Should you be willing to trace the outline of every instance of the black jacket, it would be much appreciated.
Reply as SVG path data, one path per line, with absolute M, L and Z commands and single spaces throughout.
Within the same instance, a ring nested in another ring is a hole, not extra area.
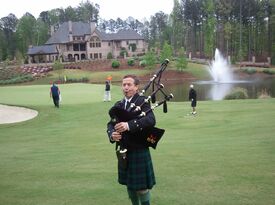
M 151 111 L 146 114 L 146 116 L 138 117 L 141 112 L 145 112 L 151 108 L 150 103 L 146 103 L 142 106 L 141 111 L 134 112 L 135 107 L 129 112 L 124 109 L 125 103 L 124 98 L 123 100 L 116 102 L 114 106 L 110 109 L 109 113 L 111 120 L 107 124 L 107 133 L 109 137 L 111 143 L 115 143 L 111 140 L 111 136 L 114 131 L 114 127 L 116 123 L 121 122 L 128 122 L 129 127 L 129 131 L 124 132 L 122 136 L 123 143 L 125 147 L 129 150 L 133 150 L 146 148 L 147 146 L 145 142 L 146 140 L 145 138 L 147 134 L 148 129 L 153 128 L 156 123 L 154 113 Z M 141 105 L 144 101 L 145 97 L 137 94 L 131 99 L 131 103 L 135 103 L 137 105 Z
M 194 102 L 195 101 L 197 100 L 197 96 L 196 92 L 192 87 L 189 92 L 189 100 L 192 100 L 192 98 Z

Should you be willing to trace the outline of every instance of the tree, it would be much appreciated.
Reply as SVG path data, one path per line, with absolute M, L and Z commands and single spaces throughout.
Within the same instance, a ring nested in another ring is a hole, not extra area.
M 188 52 L 191 51 L 192 53 L 196 53 L 197 49 L 198 51 L 200 46 L 198 43 L 198 39 L 200 39 L 200 34 L 198 37 L 198 31 L 200 32 L 202 24 L 203 10 L 202 11 L 203 6 L 202 1 L 194 0 L 182 0 L 184 19 L 187 26 L 187 43 L 186 48 Z
M 272 45 L 271 52 L 271 60 L 273 65 L 275 65 L 275 33 L 274 35 L 275 29 L 275 1 L 273 1 L 275 0 L 271 1 L 271 10 L 270 23 L 271 27 L 270 25 L 271 31 L 270 30 L 271 34 L 271 40 L 270 44 Z
M 187 64 L 188 64 L 186 57 L 186 55 L 184 47 L 182 47 L 179 51 L 179 55 L 176 61 L 176 66 L 177 70 L 182 71 L 187 68 Z
M 184 18 L 181 11 L 182 11 L 181 4 L 177 1 L 179 0 L 174 0 L 174 5 L 173 10 L 171 14 L 171 36 L 171 44 L 173 48 L 174 54 L 175 55 L 177 50 L 178 50 L 183 46 L 185 46 L 185 35 L 186 37 L 185 31 Z
M 54 61 L 53 68 L 53 70 L 57 71 L 59 76 L 59 81 L 61 79 L 61 75 L 63 71 L 64 67 L 64 66 L 59 60 L 55 60 L 57 61 Z
M 97 4 L 95 4 L 95 5 L 88 0 L 87 0 L 84 2 L 82 1 L 79 5 L 76 11 L 77 11 L 78 20 L 81 21 L 86 22 L 90 22 L 92 20 L 98 20 L 99 9 L 99 5 Z
M 17 44 L 17 48 L 24 58 L 25 56 L 29 45 L 36 45 L 36 43 L 35 41 L 38 37 L 38 31 L 36 25 L 36 20 L 31 14 L 27 13 L 19 20 L 17 27 L 16 34 Z
M 213 1 L 205 1 L 203 6 L 206 12 L 205 17 L 205 23 L 203 24 L 204 34 L 204 52 L 207 57 L 211 58 L 214 56 L 215 42 L 215 35 L 214 35 L 216 31 L 216 23 L 215 14 L 214 5 Z
M 16 46 L 15 33 L 18 20 L 14 14 L 9 14 L 9 15 L 0 19 L 0 26 L 2 29 L 3 35 L 4 37 L 2 47 L 1 49 L 2 51 L 3 60 L 8 59 L 12 60 L 15 55 L 16 50 Z
M 1 27 L 0 32 L 0 61 L 2 61 L 6 59 L 7 55 L 6 49 L 4 48 L 6 48 L 6 44 L 4 39 L 5 39 L 4 33 Z
M 172 47 L 166 42 L 165 41 L 162 51 L 161 49 L 160 58 L 160 62 L 164 62 L 165 59 L 171 59 L 173 53 L 172 52 Z
M 144 58 L 144 59 L 146 62 L 146 67 L 149 69 L 153 69 L 155 66 L 156 62 L 156 58 L 155 54 L 151 51 L 150 51 L 148 52 L 147 52 Z
M 166 39 L 165 39 L 164 35 L 167 28 L 168 22 L 168 15 L 163 13 L 164 12 L 159 12 L 157 13 L 151 17 L 150 24 L 150 41 L 149 43 L 150 47 L 154 47 L 157 42 L 161 43 L 159 44 L 162 45 L 163 45 Z
M 48 25 L 39 18 L 36 21 L 36 29 L 37 35 L 35 35 L 35 42 L 33 43 L 37 43 L 34 45 L 41 45 L 45 43 L 49 38 L 50 37 L 49 34 L 49 29 Z

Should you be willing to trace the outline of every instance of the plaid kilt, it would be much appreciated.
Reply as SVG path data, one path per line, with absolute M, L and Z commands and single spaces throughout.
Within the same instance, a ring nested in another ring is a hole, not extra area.
M 126 185 L 128 189 L 133 190 L 139 190 L 150 189 L 156 184 L 153 166 L 150 153 L 149 148 L 144 149 L 132 151 L 128 151 L 127 154 L 128 164 L 127 169 L 122 169 L 118 164 L 118 182 L 123 185 Z

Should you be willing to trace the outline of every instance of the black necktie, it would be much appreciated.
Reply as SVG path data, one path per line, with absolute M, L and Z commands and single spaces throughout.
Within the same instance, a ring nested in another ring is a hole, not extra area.
M 130 106 L 130 100 L 129 102 L 127 99 L 126 104 L 125 110 L 127 110 Z

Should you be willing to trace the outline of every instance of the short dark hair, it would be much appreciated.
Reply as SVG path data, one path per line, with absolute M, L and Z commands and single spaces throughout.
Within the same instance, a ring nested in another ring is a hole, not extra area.
M 131 78 L 134 79 L 134 83 L 135 85 L 139 85 L 140 83 L 140 81 L 136 75 L 132 74 L 128 74 L 124 76 L 123 79 L 127 78 Z

